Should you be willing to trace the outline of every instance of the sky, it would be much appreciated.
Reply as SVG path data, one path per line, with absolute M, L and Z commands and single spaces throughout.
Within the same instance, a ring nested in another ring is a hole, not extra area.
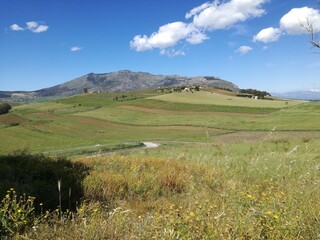
M 233 0 L 219 1 L 187 0 L 65 0 L 0 0 L 0 91 L 13 91 L 20 90 L 31 91 L 53 86 L 90 73 L 105 73 L 123 70 L 140 71 L 155 74 L 175 74 L 185 76 L 216 76 L 232 82 L 242 88 L 252 88 L 273 92 L 283 92 L 301 90 L 320 91 L 320 50 L 310 46 L 308 35 L 302 25 L 311 22 L 315 32 L 320 32 L 320 5 L 316 4 L 317 0 Z

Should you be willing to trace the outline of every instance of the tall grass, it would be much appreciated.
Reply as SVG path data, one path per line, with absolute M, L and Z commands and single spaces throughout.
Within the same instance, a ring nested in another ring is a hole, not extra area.
M 81 163 L 91 167 L 91 172 L 84 180 L 84 196 L 86 200 L 71 217 L 42 222 L 37 228 L 23 235 L 35 239 L 210 239 L 317 239 L 320 235 L 320 226 L 318 196 L 320 196 L 320 153 L 317 147 L 320 141 L 302 143 L 296 147 L 291 147 L 287 150 L 281 149 L 275 152 L 268 148 L 269 143 L 264 142 L 258 155 L 252 150 L 239 154 L 226 153 L 224 145 L 219 153 L 207 157 L 201 154 L 201 148 L 205 151 L 207 147 L 197 148 L 198 156 L 186 154 L 181 158 L 167 158 L 166 149 L 145 152 L 145 157 L 138 154 L 76 159 Z M 172 152 L 172 157 L 178 152 L 179 148 Z

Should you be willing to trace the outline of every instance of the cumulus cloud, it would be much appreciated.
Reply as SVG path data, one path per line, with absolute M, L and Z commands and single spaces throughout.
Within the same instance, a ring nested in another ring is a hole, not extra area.
M 214 1 L 205 3 L 199 6 L 194 8 L 185 14 L 186 19 L 191 19 L 191 22 L 187 23 L 179 21 L 167 24 L 160 27 L 157 32 L 152 33 L 150 36 L 144 35 L 136 35 L 130 42 L 130 47 L 138 52 L 150 50 L 156 48 L 162 51 L 159 53 L 167 52 L 162 50 L 164 49 L 171 48 L 182 42 L 189 44 L 199 44 L 208 39 L 207 32 L 223 29 L 227 29 L 233 27 L 237 24 L 245 21 L 251 18 L 259 17 L 263 15 L 266 11 L 262 8 L 262 4 L 268 2 L 268 0 L 231 0 L 227 2 L 223 1 L 215 0 Z
M 223 29 L 229 28 L 238 23 L 243 22 L 251 18 L 260 17 L 265 13 L 265 10 L 261 8 L 263 3 L 267 2 L 267 0 L 230 0 L 232 1 L 222 3 L 215 1 L 210 4 L 205 8 L 203 8 L 201 12 L 197 12 L 194 16 L 193 23 L 196 27 L 203 28 L 208 30 L 212 30 Z
M 192 31 L 186 39 L 187 42 L 193 45 L 199 44 L 208 39 L 210 38 L 204 33 L 199 31 Z
M 203 4 L 197 7 L 196 7 L 187 13 L 186 12 L 185 18 L 188 19 L 200 13 L 205 9 L 211 6 L 211 3 L 209 2 L 207 2 Z
M 253 50 L 253 48 L 248 46 L 243 46 L 239 47 L 236 51 L 236 52 L 242 54 L 240 55 L 244 55 Z
M 28 30 L 35 33 L 39 33 L 44 32 L 48 30 L 49 26 L 42 24 L 38 24 L 40 23 L 33 21 L 29 21 L 31 22 L 26 22 L 26 26 L 27 27 L 23 28 L 16 24 L 12 24 L 10 27 L 11 30 L 13 31 L 17 31 Z
M 10 27 L 11 30 L 14 31 L 23 31 L 24 29 L 20 27 L 20 26 L 16 24 L 12 24 Z
M 82 50 L 82 48 L 78 46 L 73 46 L 75 47 L 71 47 L 70 50 L 72 52 L 76 52 Z
M 301 34 L 305 34 L 307 30 L 303 27 L 308 25 L 307 24 L 311 23 L 315 32 L 320 32 L 320 11 L 312 8 L 306 7 L 302 7 L 304 8 L 294 8 L 282 17 L 280 21 L 280 28 L 287 33 L 291 35 Z
M 306 7 L 300 8 L 294 8 L 292 9 L 280 19 L 279 24 L 279 28 L 274 28 L 272 27 L 261 30 L 258 34 L 253 37 L 253 41 L 256 42 L 258 41 L 266 43 L 278 41 L 281 35 L 287 34 L 290 35 L 306 34 L 307 32 L 306 28 L 311 24 L 315 33 L 320 32 L 320 11 L 312 8 Z
M 257 42 L 258 41 L 266 43 L 278 41 L 281 35 L 283 34 L 281 30 L 277 28 L 269 27 L 271 28 L 268 28 L 261 30 L 258 34 L 253 37 L 253 42 Z
M 31 31 L 31 32 L 38 33 L 44 32 L 48 30 L 49 26 L 37 23 L 38 22 L 32 21 L 31 22 L 27 22 L 26 25 L 27 25 L 27 29 Z
M 200 34 L 194 33 L 194 28 L 189 24 L 181 22 L 174 22 L 161 26 L 158 31 L 154 33 L 149 37 L 145 35 L 142 36 L 140 35 L 135 36 L 133 40 L 130 42 L 130 46 L 137 51 L 144 51 L 149 50 L 155 48 L 163 49 L 175 46 L 178 42 L 188 37 L 189 41 L 194 44 L 202 42 L 206 38 Z M 193 36 L 192 34 L 198 34 Z

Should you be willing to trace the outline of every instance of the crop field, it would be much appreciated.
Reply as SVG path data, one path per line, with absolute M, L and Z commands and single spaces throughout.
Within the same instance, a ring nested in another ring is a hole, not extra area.
M 258 100 L 247 98 L 232 96 L 222 94 L 206 92 L 192 92 L 194 93 L 186 92 L 181 93 L 174 93 L 157 96 L 151 97 L 151 99 L 161 100 L 169 102 L 179 103 L 200 104 L 231 106 L 244 107 L 249 107 L 270 108 L 283 108 L 287 106 L 286 101 L 276 100 Z M 290 106 L 301 104 L 301 101 L 290 101 Z
M 82 95 L 53 101 L 16 106 L 11 113 L 0 116 L 0 126 L 2 134 L 0 136 L 1 143 L 0 151 L 4 153 L 12 152 L 14 150 L 26 148 L 33 152 L 43 152 L 60 150 L 64 149 L 98 145 L 119 144 L 125 142 L 158 141 L 205 141 L 209 139 L 213 141 L 216 135 L 237 131 L 269 131 L 273 129 L 281 131 L 319 131 L 320 127 L 318 123 L 320 104 L 314 103 L 290 101 L 285 105 L 285 101 L 273 100 L 255 100 L 243 98 L 239 98 L 230 105 L 218 105 L 224 103 L 230 103 L 225 99 L 233 96 L 204 92 L 196 93 L 175 93 L 156 96 L 153 92 L 139 93 L 126 94 L 130 97 L 124 101 L 113 101 L 116 97 L 124 95 L 120 93 L 107 93 Z M 213 95 L 215 99 L 222 98 L 212 104 L 202 104 L 198 102 L 208 101 Z M 187 97 L 194 99 L 193 103 L 187 103 Z M 233 105 L 239 101 L 240 106 Z M 179 99 L 173 103 L 172 99 Z M 153 98 L 162 98 L 157 101 Z
M 318 239 L 320 235 L 319 205 L 320 187 L 320 103 L 284 100 L 255 100 L 207 92 L 161 94 L 150 92 L 84 94 L 68 98 L 15 106 L 9 114 L 0 115 L 0 193 L 3 199 L 0 205 L 1 233 L 14 239 Z M 160 145 L 155 148 L 143 148 L 140 142 L 153 142 Z M 37 198 L 27 198 L 23 193 Z

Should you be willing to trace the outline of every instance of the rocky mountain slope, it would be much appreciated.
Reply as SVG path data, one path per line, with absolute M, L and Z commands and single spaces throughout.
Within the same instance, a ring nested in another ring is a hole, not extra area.
M 49 97 L 68 96 L 83 93 L 85 89 L 91 92 L 97 91 L 110 92 L 120 92 L 145 89 L 153 89 L 161 87 L 186 86 L 193 85 L 197 85 L 205 87 L 212 87 L 228 89 L 235 92 L 239 92 L 239 88 L 234 84 L 216 77 L 198 76 L 200 77 L 187 77 L 175 75 L 155 75 L 144 72 L 134 72 L 126 70 L 100 74 L 91 73 L 59 85 L 31 92 L 0 92 L 0 98 L 12 96 L 15 97 L 28 97 L 32 98 L 37 97 Z

